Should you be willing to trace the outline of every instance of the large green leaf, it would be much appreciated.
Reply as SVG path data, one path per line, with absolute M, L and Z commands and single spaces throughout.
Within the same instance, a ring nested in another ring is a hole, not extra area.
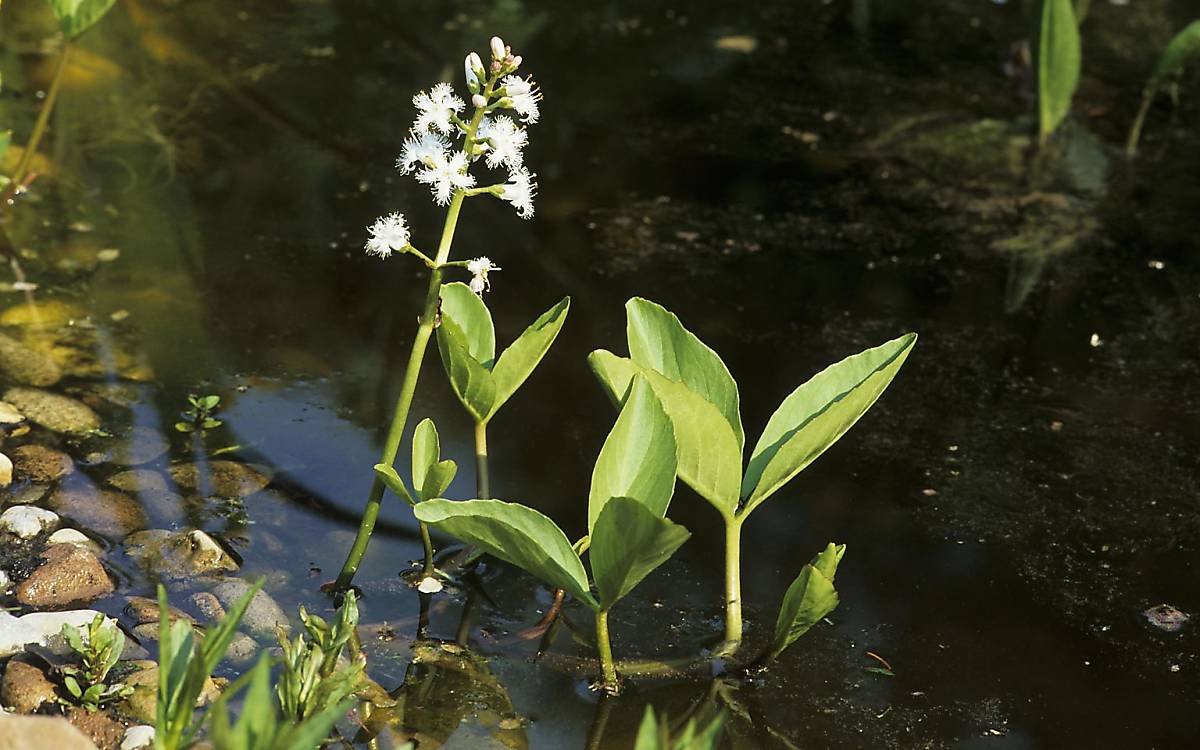
M 671 422 L 654 392 L 644 377 L 637 376 L 613 428 L 606 439 L 593 470 L 589 497 L 588 524 L 590 534 L 604 506 L 612 497 L 627 497 L 639 501 L 656 516 L 664 516 L 673 494 L 676 474 L 676 446 Z
M 482 299 L 471 291 L 467 285 L 460 282 L 444 284 L 441 289 L 441 318 L 443 322 L 448 319 L 452 321 L 462 333 L 467 350 L 473 358 L 487 369 L 491 371 L 495 356 L 495 340 L 494 325 L 489 311 Z
M 891 382 L 909 354 L 917 338 L 916 333 L 909 333 L 880 346 L 849 357 L 823 370 L 790 394 L 772 416 L 753 450 L 742 484 L 742 495 L 748 499 L 744 513 L 749 512 L 782 486 L 838 440 L 875 402 Z
M 527 379 L 540 362 L 558 335 L 566 319 L 570 304 L 570 297 L 564 297 L 561 301 L 540 316 L 502 353 L 492 369 L 496 385 L 496 397 L 492 409 L 493 415 Z
M 739 455 L 744 442 L 737 385 L 726 366 L 717 354 L 683 326 L 678 317 L 657 304 L 641 298 L 632 298 L 626 303 L 627 319 L 627 334 L 630 357 L 636 364 L 659 372 L 670 380 L 682 383 L 716 407 L 729 423 L 737 440 Z
M 590 560 L 599 598 L 600 609 L 606 611 L 638 585 L 646 576 L 665 562 L 691 535 L 687 529 L 655 514 L 638 500 L 624 497 L 613 497 L 604 505 L 591 535 Z
M 605 350 L 597 350 L 590 354 L 588 360 L 593 371 L 613 402 L 619 405 L 625 400 L 635 376 L 643 376 L 651 386 L 671 421 L 676 443 L 678 476 L 724 515 L 731 516 L 737 508 L 741 478 L 741 451 L 740 444 L 729 423 L 716 407 L 682 384 L 668 380 L 656 371 L 640 367 L 627 358 L 619 357 Z
M 777 620 L 769 659 L 777 656 L 838 606 L 839 599 L 833 583 L 837 568 L 845 552 L 845 545 L 830 544 L 805 566 L 785 594 Z
M 49 4 L 64 34 L 69 38 L 73 38 L 84 32 L 102 18 L 114 4 L 116 0 L 49 0 Z
M 1043 141 L 1056 129 L 1069 113 L 1073 96 L 1080 77 L 1081 59 L 1081 42 L 1072 0 L 1041 0 L 1035 37 L 1037 41 L 1033 62 L 1038 84 L 1039 120 L 1040 137 Z
M 519 567 L 555 587 L 564 589 L 593 608 L 598 604 L 589 591 L 586 571 L 566 536 L 552 520 L 537 511 L 522 505 L 495 500 L 480 499 L 457 502 L 441 499 L 433 499 L 416 505 L 414 511 L 418 519 L 484 551 Z
M 1152 84 L 1160 84 L 1164 79 L 1178 75 L 1183 72 L 1185 66 L 1194 58 L 1200 56 L 1200 19 L 1191 23 L 1176 35 L 1168 44 L 1160 56 L 1156 64 L 1151 78 Z
M 491 372 L 471 354 L 467 337 L 453 320 L 444 316 L 437 330 L 437 338 L 442 361 L 452 388 L 464 407 L 477 422 L 485 422 L 491 417 L 496 399 L 496 384 Z
M 440 459 L 440 441 L 435 424 L 431 419 L 426 418 L 417 425 L 414 431 L 412 442 L 412 463 L 411 467 L 413 484 L 418 494 L 425 485 L 427 474 Z

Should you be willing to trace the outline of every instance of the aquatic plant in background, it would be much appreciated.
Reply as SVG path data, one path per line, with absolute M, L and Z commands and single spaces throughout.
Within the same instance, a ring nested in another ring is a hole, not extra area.
M 500 269 L 486 256 L 466 261 L 450 261 L 454 233 L 464 199 L 485 194 L 510 202 L 522 218 L 532 218 L 536 179 L 524 164 L 523 150 L 529 140 L 525 128 L 517 123 L 532 124 L 538 122 L 541 93 L 533 82 L 515 75 L 523 62 L 496 36 L 490 42 L 491 60 L 487 67 L 474 51 L 465 57 L 463 66 L 473 114 L 467 121 L 460 117 L 468 105 L 456 95 L 450 84 L 443 82 L 413 97 L 418 114 L 396 164 L 402 174 L 412 174 L 418 182 L 429 186 L 435 203 L 448 207 L 437 251 L 430 256 L 413 245 L 405 216 L 395 212 L 382 217 L 371 226 L 365 251 L 383 259 L 395 254 L 409 255 L 421 261 L 431 271 L 426 296 L 379 464 L 392 468 L 404 433 L 427 346 L 438 323 L 445 269 L 462 268 L 471 273 L 470 289 L 480 295 L 490 286 L 489 274 Z M 377 470 L 354 543 L 334 585 L 340 591 L 349 587 L 364 555 L 375 525 L 386 484 Z M 499 181 L 479 187 L 473 170 L 482 160 L 488 169 L 499 170 L 505 176 Z M 432 560 L 427 547 L 425 566 L 426 578 L 432 570 Z
M 671 422 L 650 385 L 639 377 L 630 387 L 630 393 L 595 462 L 588 502 L 588 534 L 572 544 L 563 530 L 548 517 L 525 505 L 487 499 L 460 501 L 433 499 L 415 506 L 417 518 L 496 557 L 518 566 L 554 587 L 562 588 L 595 613 L 597 648 L 601 669 L 601 688 L 615 694 L 619 685 L 608 625 L 609 610 L 666 560 L 691 536 L 686 529 L 664 518 L 675 488 L 676 450 Z M 587 551 L 597 594 L 593 592 L 581 556 Z
M 1044 146 L 1049 138 L 1070 112 L 1071 102 L 1080 77 L 1081 61 L 1081 44 L 1078 25 L 1072 0 L 1040 0 L 1034 36 L 1033 64 L 1036 77 L 1040 144 Z
M 719 512 L 726 527 L 725 572 L 726 648 L 735 650 L 743 637 L 740 532 L 750 514 L 834 443 L 874 404 L 904 363 L 918 336 L 910 333 L 829 366 L 787 396 L 768 421 L 743 472 L 742 461 L 744 440 L 737 384 L 719 355 L 686 329 L 674 314 L 647 299 L 633 298 L 626 304 L 629 357 L 621 357 L 602 349 L 589 354 L 589 364 L 613 402 L 625 402 L 636 379 L 645 378 L 661 402 L 673 425 L 677 448 L 679 477 Z M 814 622 L 836 606 L 836 596 L 830 597 L 833 574 L 845 548 L 805 567 L 785 598 L 782 610 Z M 777 635 L 776 654 L 808 628 L 781 622 Z
M 1132 156 L 1136 155 L 1144 122 L 1152 103 L 1159 93 L 1167 91 L 1177 106 L 1178 100 L 1178 81 L 1187 65 L 1195 58 L 1200 57 L 1200 20 L 1196 20 L 1179 32 L 1168 44 L 1159 57 L 1142 93 L 1142 101 L 1128 136 L 1126 147 L 1127 155 Z
M 181 421 L 175 423 L 174 428 L 180 432 L 188 433 L 213 429 L 222 425 L 224 421 L 214 416 L 221 401 L 220 396 L 212 394 L 201 396 L 190 393 L 187 397 L 189 408 L 181 412 Z

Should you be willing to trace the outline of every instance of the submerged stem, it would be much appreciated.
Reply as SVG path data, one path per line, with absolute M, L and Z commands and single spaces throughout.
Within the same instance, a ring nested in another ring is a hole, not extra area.
M 21 189 L 33 159 L 39 148 L 41 140 L 48 125 L 48 121 L 56 102 L 72 47 L 72 43 L 68 40 L 63 43 L 45 101 L 39 113 L 29 139 L 26 143 L 15 171 L 9 176 L 10 183 L 4 194 L 5 202 Z
M 1141 132 L 1150 107 L 1153 101 L 1153 94 L 1148 91 L 1143 93 L 1142 101 L 1137 114 L 1130 131 L 1126 146 L 1126 153 L 1128 157 L 1132 157 L 1136 155 L 1140 139 Z
M 726 628 L 725 635 L 727 648 L 735 651 L 742 639 L 743 630 L 740 573 L 740 536 L 744 517 L 731 516 L 725 518 L 726 530 L 725 567 Z
M 487 435 L 487 422 L 475 422 L 475 451 L 477 472 L 476 477 L 476 497 L 480 499 L 490 499 Z
M 601 610 L 596 612 L 597 647 L 602 669 L 602 689 L 610 694 L 616 694 L 619 689 L 611 645 L 608 626 L 608 610 Z

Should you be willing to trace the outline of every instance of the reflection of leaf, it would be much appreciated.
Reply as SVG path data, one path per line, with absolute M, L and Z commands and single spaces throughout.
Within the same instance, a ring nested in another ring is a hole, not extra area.
M 525 750 L 530 746 L 524 724 L 517 714 L 505 688 L 492 673 L 485 659 L 453 644 L 419 640 L 414 646 L 414 654 L 403 684 L 392 693 L 395 706 L 375 710 L 365 724 L 365 732 L 354 739 L 362 743 L 389 730 L 396 741 L 417 740 L 422 748 L 437 748 L 457 734 L 467 744 L 471 744 L 463 734 L 483 731 L 481 715 L 500 716 L 498 724 L 490 729 L 492 739 L 513 750 Z

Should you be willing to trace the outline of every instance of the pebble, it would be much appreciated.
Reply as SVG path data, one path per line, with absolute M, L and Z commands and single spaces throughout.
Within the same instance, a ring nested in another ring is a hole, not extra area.
M 6 571 L 0 569 L 0 593 L 6 593 L 10 588 L 12 584 L 11 579 Z
M 24 303 L 13 306 L 0 313 L 0 326 L 19 327 L 36 330 L 55 329 L 70 325 L 73 321 L 87 317 L 86 310 L 71 303 L 59 300 L 48 300 L 36 302 Z
M 113 592 L 113 583 L 97 557 L 88 549 L 69 544 L 50 546 L 43 554 L 44 562 L 25 580 L 18 585 L 15 592 L 17 600 L 21 603 L 36 608 L 62 607 L 92 601 Z
M 265 467 L 249 465 L 227 460 L 215 460 L 205 463 L 189 463 L 172 466 L 169 471 L 175 482 L 183 489 L 206 495 L 214 495 L 224 497 L 243 497 L 251 495 L 265 488 L 271 481 L 270 473 Z
M 78 530 L 70 528 L 64 528 L 56 531 L 47 538 L 47 545 L 66 544 L 71 544 L 84 547 L 96 554 L 101 553 L 101 548 L 95 542 Z
M 54 512 L 33 506 L 25 505 L 17 505 L 7 508 L 0 516 L 0 531 L 7 531 L 22 539 L 30 539 L 42 533 L 56 528 L 60 521 L 60 517 Z
M 42 445 L 28 444 L 16 448 L 11 451 L 14 466 L 19 477 L 38 483 L 49 483 L 71 474 L 75 471 L 74 461 L 65 453 Z
M 6 401 L 0 401 L 0 424 L 18 424 L 26 420 L 24 415 L 11 404 Z
M 1190 619 L 1190 615 L 1166 603 L 1146 609 L 1142 614 L 1155 627 L 1165 632 L 1179 632 Z
M 153 529 L 129 535 L 124 541 L 125 551 L 148 571 L 160 575 L 175 578 L 184 578 L 215 573 L 236 571 L 239 565 L 220 544 L 208 534 L 200 530 L 175 532 L 159 529 Z
M 0 375 L 6 382 L 42 387 L 54 385 L 61 380 L 63 373 L 55 361 L 45 354 L 31 349 L 13 338 L 0 333 Z
M 0 453 L 0 488 L 8 487 L 12 483 L 13 477 L 13 463 L 7 455 Z
M 119 750 L 142 750 L 153 746 L 155 739 L 155 727 L 147 725 L 135 725 L 126 730 L 121 743 Z
M 80 609 L 67 611 L 30 613 L 18 618 L 0 609 L 0 659 L 24 651 L 25 645 L 31 643 L 48 648 L 56 654 L 64 655 L 72 652 L 61 636 L 62 625 L 68 624 L 78 627 L 86 627 L 98 613 L 91 609 Z M 115 621 L 108 617 L 108 625 L 115 625 Z
M 283 610 L 270 595 L 260 589 L 250 601 L 241 624 L 254 635 L 275 638 L 277 626 L 290 633 L 290 622 Z M 213 587 L 212 592 L 226 609 L 232 608 L 243 595 L 251 589 L 250 584 L 240 579 L 227 579 Z
M 169 447 L 167 440 L 158 430 L 145 426 L 135 426 L 112 449 L 110 453 L 112 463 L 127 466 L 135 466 L 148 463 L 165 454 Z
M 165 477 L 156 471 L 143 469 L 128 469 L 115 474 L 108 478 L 108 483 L 116 488 L 127 492 L 150 491 L 164 491 L 168 489 Z
M 72 520 L 79 526 L 106 537 L 122 538 L 135 531 L 145 528 L 148 522 L 147 514 L 134 499 L 117 491 L 97 488 L 93 484 L 57 488 L 46 503 L 49 507 L 64 517 Z
M 11 708 L 18 713 L 25 714 L 33 713 L 43 705 L 56 703 L 56 686 L 47 677 L 44 671 L 25 657 L 18 656 L 9 661 L 3 673 L 3 679 L 0 683 L 0 705 Z
M 215 622 L 225 616 L 225 611 L 216 596 L 209 592 L 197 592 L 192 595 L 190 600 L 199 612 L 210 622 Z
M 23 413 L 31 421 L 52 431 L 70 435 L 83 436 L 101 427 L 99 417 L 91 408 L 75 399 L 35 388 L 10 388 L 3 394 L 3 399 L 11 403 Z

